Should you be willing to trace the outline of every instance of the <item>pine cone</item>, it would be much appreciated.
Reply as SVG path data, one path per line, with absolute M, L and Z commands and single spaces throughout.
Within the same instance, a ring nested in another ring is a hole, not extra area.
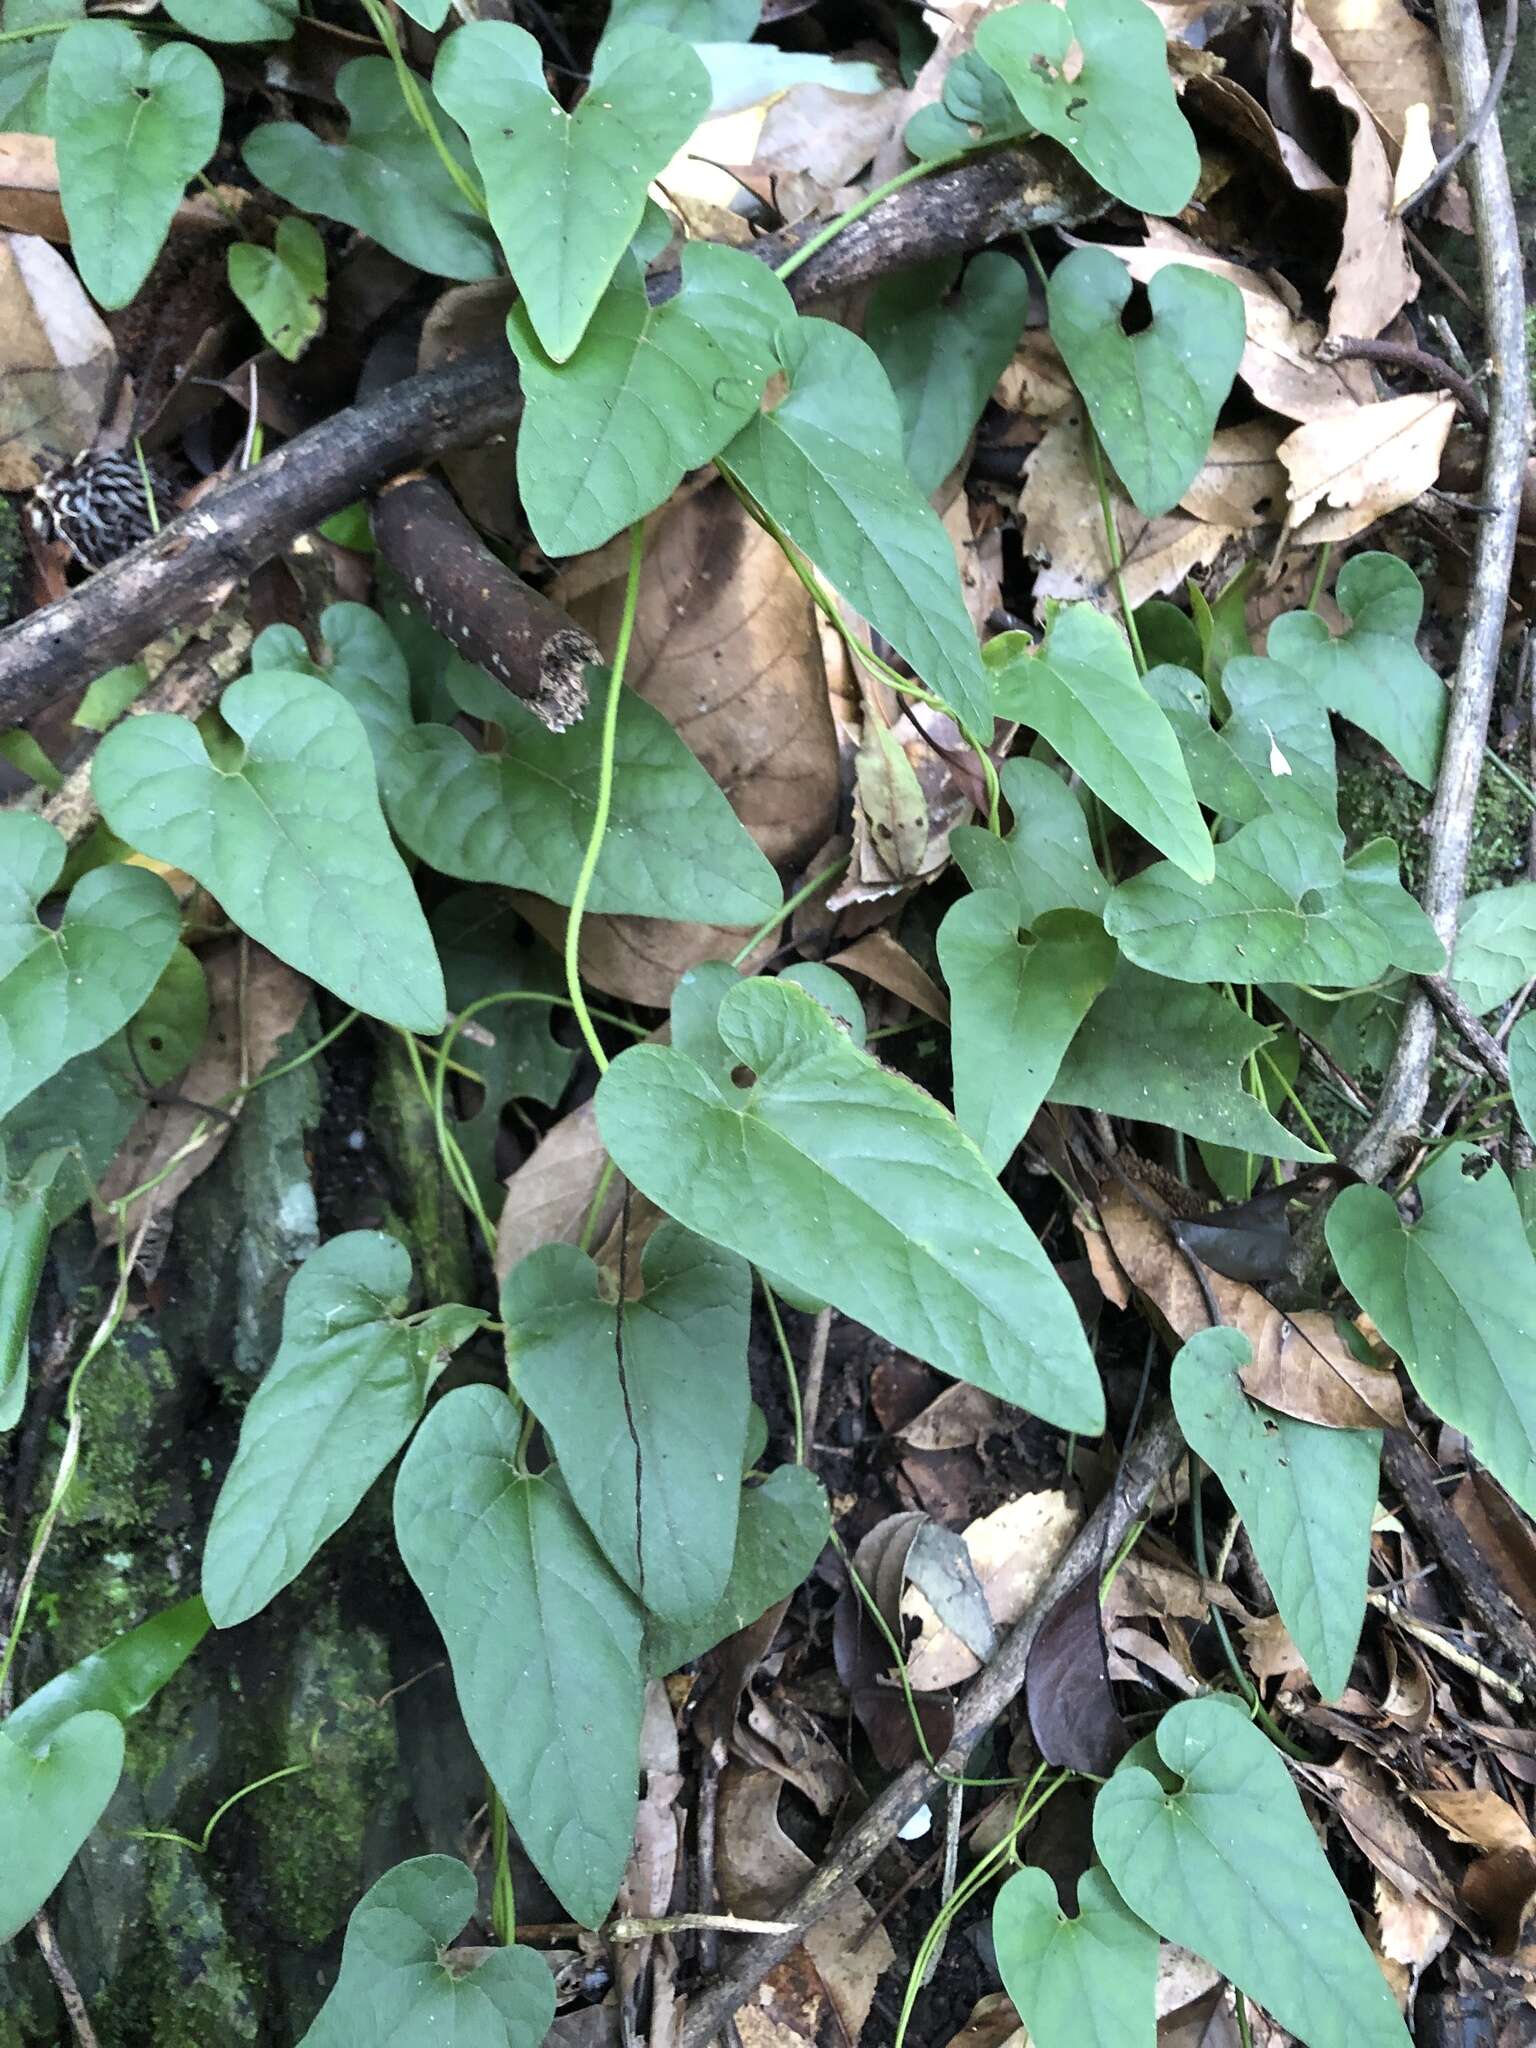
M 45 536 L 64 540 L 77 560 L 90 571 L 102 568 L 154 533 L 144 479 L 137 457 L 131 451 L 87 452 L 55 471 L 34 489 L 32 512 Z M 178 482 L 170 467 L 156 458 L 146 458 L 145 467 L 161 523 L 174 514 Z

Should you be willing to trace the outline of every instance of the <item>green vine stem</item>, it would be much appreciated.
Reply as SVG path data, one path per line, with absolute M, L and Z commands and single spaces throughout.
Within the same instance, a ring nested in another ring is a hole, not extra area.
M 428 140 L 450 179 L 468 205 L 482 218 L 488 217 L 489 210 L 483 193 L 448 148 L 415 73 L 408 62 L 387 9 L 379 0 L 362 0 L 362 4 L 393 65 L 403 98 L 412 118 Z
M 253 1794 L 271 1785 L 314 1768 L 310 1761 L 281 1768 L 265 1775 L 243 1786 L 223 1801 L 215 1810 L 197 1841 L 175 1831 L 144 1829 L 133 1829 L 125 1831 L 132 1840 L 163 1841 L 179 1845 L 196 1855 L 207 1854 L 215 1830 L 222 1819 L 230 1810 Z
M 786 279 L 850 225 L 862 218 L 891 195 L 931 174 L 960 162 L 970 150 L 951 152 L 919 162 L 877 186 L 814 234 L 778 266 L 775 273 L 781 280 Z

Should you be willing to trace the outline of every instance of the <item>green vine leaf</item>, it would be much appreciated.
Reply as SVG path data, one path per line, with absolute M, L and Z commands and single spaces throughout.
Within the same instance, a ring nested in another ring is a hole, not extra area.
M 1372 1521 L 1376 1503 L 1381 1431 L 1327 1428 L 1263 1408 L 1249 1399 L 1238 1375 L 1252 1360 L 1252 1346 L 1240 1330 L 1212 1327 L 1191 1338 L 1173 1359 L 1171 1392 L 1178 1421 L 1190 1446 L 1216 1473 L 1248 1531 L 1288 1632 L 1324 1698 L 1337 1700 L 1348 1681 L 1365 1612 Z
M 761 0 L 615 0 L 609 10 L 606 33 L 638 23 L 661 29 L 692 43 L 747 42 L 757 28 L 761 14 Z
M 1536 1018 L 1529 1015 L 1520 1018 L 1511 1031 L 1507 1043 L 1511 1090 L 1515 1107 L 1528 1136 L 1536 1132 Z
M 460 733 L 442 726 L 419 726 L 392 752 L 384 789 L 391 822 L 406 845 L 433 868 L 456 879 L 527 889 L 556 903 L 570 903 L 594 815 L 601 756 L 601 716 L 593 709 L 568 730 L 555 735 L 501 691 L 506 748 L 498 754 L 479 754 Z M 588 902 L 589 911 L 748 926 L 769 917 L 782 900 L 777 876 L 712 779 L 660 713 L 626 689 L 618 713 L 612 816 Z M 606 672 L 594 671 L 600 700 Z
M 1216 878 L 1202 887 L 1167 861 L 1146 870 L 1115 889 L 1105 925 L 1134 963 L 1177 980 L 1249 982 L 1272 981 L 1354 988 L 1383 977 L 1393 966 L 1416 974 L 1438 972 L 1444 951 L 1426 916 L 1398 880 L 1395 846 L 1378 840 L 1345 862 L 1334 839 L 1299 816 L 1270 815 L 1244 827 L 1216 849 Z
M 554 557 L 592 551 L 669 498 L 687 471 L 709 462 L 756 412 L 769 375 L 776 368 L 773 335 L 795 312 L 787 290 L 762 262 L 743 250 L 692 242 L 682 249 L 680 290 L 657 308 L 649 305 L 642 266 L 627 252 L 575 349 L 562 365 L 551 359 L 537 338 L 525 303 L 513 308 L 506 325 L 520 367 L 526 406 L 516 442 L 521 501 L 541 547 Z
M 1417 650 L 1416 637 L 1424 605 L 1423 587 L 1407 564 L 1381 551 L 1352 556 L 1339 573 L 1334 598 L 1351 623 L 1335 638 L 1315 612 L 1290 612 L 1270 623 L 1266 645 L 1269 657 L 1305 677 L 1324 705 L 1375 737 L 1422 788 L 1432 788 L 1438 768 L 1449 699 L 1445 686 Z
M 409 874 L 391 842 L 379 805 L 367 736 L 357 714 L 328 686 L 298 673 L 265 670 L 230 685 L 220 702 L 221 715 L 243 744 L 215 762 L 191 721 L 160 713 L 127 720 L 104 738 L 93 764 L 93 787 L 103 815 L 121 839 L 195 876 L 250 937 L 348 1003 L 402 1029 L 435 1032 L 444 1024 L 445 1000 L 440 967 Z
M 1042 0 L 1026 0 L 984 16 L 977 26 L 975 52 L 1003 78 L 1026 122 L 1059 142 L 1101 186 L 1128 205 L 1153 215 L 1180 213 L 1195 192 L 1200 163 L 1193 133 L 1178 106 L 1168 70 L 1165 33 L 1157 16 L 1139 0 L 1072 0 L 1062 9 Z M 1075 41 L 1082 58 L 1080 66 L 1069 79 L 1065 63 Z
M 1474 1180 L 1465 1169 L 1482 1158 L 1466 1145 L 1452 1145 L 1428 1165 L 1417 1183 L 1423 1208 L 1419 1222 L 1405 1226 L 1390 1195 L 1371 1186 L 1345 1189 L 1328 1210 L 1325 1234 L 1341 1278 L 1401 1358 L 1421 1396 L 1442 1419 L 1465 1434 L 1478 1457 L 1527 1512 L 1536 1512 L 1536 1387 L 1530 1371 L 1530 1332 L 1536 1329 L 1536 1268 L 1509 1180 L 1495 1163 Z
M 1256 788 L 1266 811 L 1292 813 L 1333 840 L 1339 838 L 1336 745 L 1328 713 L 1319 696 L 1296 671 L 1266 657 L 1242 656 L 1229 660 L 1223 673 L 1223 689 L 1231 708 L 1219 736 Z
M 134 32 L 116 21 L 86 21 L 73 26 L 60 38 L 49 71 L 46 108 L 48 131 L 56 142 L 60 197 L 70 231 L 72 252 L 84 283 L 99 303 L 111 309 L 126 306 L 146 279 L 190 179 L 208 162 L 218 144 L 223 108 L 223 85 L 216 65 L 206 53 L 186 43 L 163 44 L 153 50 Z
M 90 870 L 72 889 L 56 932 L 39 920 L 36 907 L 53 888 L 66 862 L 66 842 L 54 827 L 29 813 L 0 814 L 0 1117 L 7 1114 L 72 1059 L 95 1048 L 119 1031 L 149 997 L 177 945 L 179 910 L 164 880 L 140 867 L 115 864 Z
M 747 1363 L 752 1275 L 744 1262 L 668 1223 L 648 1239 L 640 1259 L 645 1296 L 622 1304 L 602 1298 L 596 1264 L 574 1246 L 551 1244 L 530 1253 L 507 1275 L 501 1294 L 511 1383 L 545 1428 L 574 1501 L 613 1568 L 651 1613 L 673 1624 L 694 1624 L 718 1605 L 731 1572 L 750 1396 Z
M 997 714 L 1031 725 L 1115 812 L 1198 884 L 1209 880 L 1215 868 L 1212 845 L 1176 738 L 1165 716 L 1143 686 L 1124 635 L 1113 621 L 1087 603 L 1056 608 L 1038 650 L 1020 633 L 1003 633 L 987 645 L 987 661 L 994 674 Z
M 254 129 L 242 147 L 250 174 L 291 206 L 341 222 L 372 237 L 399 259 L 428 274 L 466 282 L 495 276 L 499 268 L 495 240 L 483 217 L 466 201 L 405 104 L 390 61 L 383 57 L 362 57 L 341 67 L 334 90 L 350 121 L 345 143 L 326 143 L 299 122 L 270 123 Z M 438 120 L 445 145 L 467 171 L 471 162 L 466 143 L 448 121 Z M 434 108 L 428 87 L 419 85 L 430 111 Z
M 1236 1004 L 1203 984 L 1170 980 L 1145 972 L 1122 958 L 1107 990 L 1098 998 L 1067 1051 L 1048 1095 L 1053 1101 L 1102 1111 L 1109 1115 L 1151 1121 L 1205 1140 L 1276 1158 L 1315 1161 L 1325 1157 L 1280 1124 L 1242 1084 L 1246 1062 L 1274 1033 L 1246 1016 Z
M 978 654 L 950 539 L 905 467 L 902 413 L 874 351 L 848 330 L 821 320 L 803 318 L 781 332 L 778 348 L 792 388 L 775 410 L 754 418 L 725 451 L 721 462 L 836 588 L 901 654 L 968 731 L 984 744 L 993 732 L 992 688 Z
M 549 356 L 559 363 L 571 357 L 641 221 L 648 187 L 710 110 L 709 74 L 687 42 L 638 24 L 603 38 L 587 92 L 573 114 L 566 114 L 544 84 L 544 56 L 534 36 L 505 22 L 474 22 L 455 31 L 440 48 L 433 78 L 439 100 L 467 134 L 485 185 L 491 220 L 534 332 Z
M 1008 88 L 994 70 L 971 50 L 956 52 L 945 73 L 939 102 L 920 108 L 907 123 L 903 139 L 912 156 L 926 160 L 1029 133 L 1029 124 L 1023 120 Z
M 1205 462 L 1220 411 L 1231 390 L 1246 340 L 1242 295 L 1228 279 L 1190 265 L 1166 265 L 1148 281 L 1151 323 L 1136 334 L 1127 334 L 1121 319 L 1132 288 L 1126 267 L 1104 248 L 1086 247 L 1072 251 L 1052 272 L 1048 290 L 1050 332 L 1089 410 L 1094 430 L 1133 502 L 1147 518 L 1163 515 L 1177 505 Z
M 121 1725 L 109 1712 L 89 1711 L 74 1715 L 52 1731 L 38 1754 L 12 1740 L 6 1723 L 0 1723 L 0 1829 L 7 1851 L 0 1865 L 0 1942 L 12 1939 L 44 1905 L 110 1801 L 122 1771 L 125 1739 Z
M 1279 1752 L 1241 1710 L 1219 1698 L 1181 1702 L 1162 1717 L 1155 1735 L 1156 1756 L 1172 1778 L 1171 1790 L 1137 1760 L 1141 1744 L 1096 1797 L 1093 1819 L 1094 1847 L 1125 1903 L 1166 1939 L 1194 1950 L 1311 2048 L 1411 2048 L 1393 1998 L 1320 1846 Z
M 598 1086 L 599 1132 L 621 1171 L 662 1208 L 697 1234 L 727 1246 L 929 1363 L 1065 1427 L 1093 1436 L 1103 1428 L 1102 1390 L 1075 1309 L 1036 1240 L 970 1141 L 932 1098 L 855 1047 L 836 1021 L 805 991 L 785 982 L 755 980 L 728 991 L 719 1007 L 717 1030 L 725 1048 L 753 1079 L 721 1083 L 695 1059 L 674 1047 L 640 1046 L 622 1052 Z
M 887 372 L 900 410 L 906 466 L 924 493 L 935 491 L 964 453 L 967 442 L 1024 329 L 1029 299 L 1029 276 L 1015 259 L 996 251 L 984 251 L 971 259 L 961 276 L 959 257 L 908 266 L 881 280 L 871 293 L 864 323 L 865 338 Z
M 1208 686 L 1189 668 L 1164 662 L 1149 669 L 1142 679 L 1147 692 L 1162 709 L 1180 745 L 1196 798 L 1220 817 L 1235 824 L 1251 822 L 1271 809 L 1266 790 L 1224 733 L 1213 729 Z
M 46 94 L 48 73 L 54 53 L 54 38 L 45 35 L 0 46 L 0 133 L 47 134 Z M 85 0 L 17 0 L 5 0 L 0 10 L 0 25 L 7 34 L 44 24 L 85 20 Z
M 54 1188 L 70 1161 L 63 1147 L 43 1153 L 14 1184 L 5 1184 L 5 1147 L 0 1143 L 0 1278 L 0 1434 L 11 1430 L 20 1419 L 25 1403 L 30 1353 L 29 1338 L 30 1320 L 53 1222 Z
M 551 1476 L 521 1477 L 516 1464 L 520 1413 L 504 1394 L 481 1384 L 453 1390 L 435 1406 L 402 1461 L 395 1492 L 395 1529 L 401 1556 L 443 1635 L 468 1731 L 530 1858 L 569 1913 L 585 1925 L 597 1927 L 613 1902 L 630 1851 L 638 1793 L 638 1746 L 643 1697 L 640 1608 L 613 1573 L 562 1486 Z
M 209 42 L 237 44 L 286 41 L 293 35 L 298 19 L 298 0 L 165 0 L 165 12 L 190 35 Z
M 665 1677 L 760 1618 L 771 1607 L 790 1596 L 806 1579 L 830 1537 L 830 1509 L 824 1486 L 805 1466 L 786 1465 L 777 1468 L 761 1483 L 742 1488 L 733 1561 L 725 1589 L 712 1611 L 690 1625 L 678 1626 L 647 1616 L 644 1650 L 645 1669 L 650 1676 Z
M 413 1322 L 402 1321 L 411 1289 L 411 1257 L 395 1239 L 378 1231 L 353 1231 L 332 1239 L 309 1257 L 294 1276 L 284 1302 L 281 1346 L 245 1412 L 237 1452 L 215 1506 L 202 1561 L 202 1591 L 214 1623 L 224 1629 L 252 1618 L 300 1574 L 330 1536 L 342 1527 L 421 1418 L 431 1387 L 447 1360 L 484 1321 L 480 1311 L 450 1303 Z
M 452 2042 L 452 2048 L 538 2048 L 555 2017 L 555 1979 L 542 1957 L 530 1948 L 516 1945 L 479 1951 L 473 1968 L 465 1970 L 449 1945 L 478 1909 L 478 1885 L 472 1872 L 454 1857 L 431 1855 L 397 1864 L 370 1887 L 349 1918 L 338 1980 L 299 2048 L 417 2048 L 425 2041 Z
M 951 1055 L 956 1118 L 994 1173 L 1002 1172 L 1048 1094 L 1068 1045 L 1116 968 L 1117 950 L 1098 917 L 1076 910 L 1047 911 L 1029 930 L 1008 891 L 983 889 L 961 899 L 948 911 L 937 936 L 938 955 L 952 1001 Z
M 227 259 L 230 288 L 256 324 L 265 339 L 285 360 L 296 361 L 323 327 L 326 290 L 326 260 L 323 240 L 310 222 L 294 214 L 278 222 L 273 248 L 243 242 L 231 244 Z
M 354 708 L 365 727 L 378 771 L 382 776 L 396 741 L 413 729 L 410 673 L 405 656 L 385 621 L 371 608 L 355 602 L 341 602 L 328 607 L 320 614 L 321 659 L 312 658 L 304 634 L 296 627 L 277 623 L 264 629 L 252 643 L 249 660 L 253 672 L 276 670 L 315 677 L 331 686 Z
M 1021 1868 L 1001 1887 L 994 1903 L 992 1927 L 999 1971 L 1006 1989 L 1036 2048 L 1156 2048 L 1158 1941 L 1152 1929 L 1129 1910 L 1100 1867 L 1094 1866 L 1078 1882 L 1076 1915 L 1070 1918 L 1060 1910 L 1055 1879 L 1042 1868 Z
M 1504 1004 L 1536 973 L 1536 883 L 1519 882 L 1477 893 L 1462 902 L 1449 974 L 1457 994 L 1475 1014 L 1484 1015 Z
M 959 826 L 951 833 L 951 852 L 974 890 L 1000 889 L 1010 897 L 1021 924 L 1029 926 L 1047 912 L 1072 908 L 1101 918 L 1110 895 L 1093 849 L 1081 802 L 1059 774 L 1041 761 L 1017 758 L 1004 762 L 1000 772 L 1001 791 L 1015 822 L 1005 840 L 978 826 Z
M 123 1722 L 142 1712 L 196 1650 L 211 1624 L 201 1597 L 194 1596 L 158 1613 L 61 1672 L 25 1700 L 0 1726 L 12 1742 L 35 1755 L 41 1752 L 66 1722 L 83 1711 L 102 1711 Z

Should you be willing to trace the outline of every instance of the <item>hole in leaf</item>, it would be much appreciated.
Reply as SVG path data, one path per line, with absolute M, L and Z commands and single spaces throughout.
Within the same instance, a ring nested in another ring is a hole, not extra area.
M 755 1085 L 757 1077 L 753 1069 L 743 1063 L 738 1063 L 731 1071 L 730 1079 L 734 1085 L 743 1088 L 748 1088 Z

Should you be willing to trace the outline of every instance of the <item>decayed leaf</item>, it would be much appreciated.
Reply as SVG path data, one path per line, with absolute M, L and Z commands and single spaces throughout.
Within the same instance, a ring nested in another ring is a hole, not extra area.
M 774 865 L 795 868 L 817 850 L 833 826 L 839 789 L 839 766 L 813 607 L 781 552 L 721 483 L 674 502 L 652 526 L 626 682 L 663 714 L 726 793 L 742 822 Z M 703 960 L 730 958 L 742 945 L 741 931 L 651 919 L 597 916 L 583 921 L 582 976 L 606 992 L 649 1005 L 665 1005 L 680 974 Z M 552 593 L 602 645 L 611 645 L 622 605 L 625 564 L 621 554 L 608 549 L 571 565 Z
M 949 1022 L 949 1005 L 946 997 L 922 967 L 888 930 L 882 928 L 866 935 L 828 959 L 827 965 L 860 973 L 944 1025 Z
M 1283 430 L 1272 421 L 1256 421 L 1218 431 L 1211 439 L 1204 464 L 1179 502 L 1181 509 L 1210 524 L 1232 527 L 1251 527 L 1280 522 L 1285 501 L 1288 479 L 1276 453 Z
M 117 357 L 113 338 L 67 261 L 41 238 L 24 234 L 0 235 L 0 489 L 11 492 L 33 489 L 48 468 L 92 445 L 100 421 Z
M 1255 1362 L 1241 1373 L 1244 1388 L 1253 1398 L 1298 1418 L 1338 1428 L 1406 1427 L 1400 1391 L 1393 1373 L 1359 1364 L 1338 1335 L 1330 1316 L 1313 1310 L 1287 1314 L 1273 1307 L 1256 1289 L 1208 1269 L 1205 1276 L 1224 1322 L 1248 1336 Z M 1113 1252 L 1129 1279 L 1154 1303 L 1181 1341 L 1211 1323 L 1190 1259 L 1179 1251 L 1156 1215 L 1141 1206 L 1118 1184 L 1102 1194 L 1098 1211 Z
M 1447 126 L 1452 116 L 1444 62 L 1432 29 L 1399 0 L 1308 0 L 1311 21 L 1350 82 L 1380 126 L 1400 149 L 1414 103 L 1424 103 L 1434 121 Z
M 552 1125 L 531 1156 L 506 1180 L 507 1193 L 498 1222 L 495 1269 L 501 1280 L 519 1260 L 541 1245 L 578 1241 L 599 1184 L 607 1156 L 597 1131 L 592 1102 L 587 1101 Z M 608 1192 L 592 1240 L 597 1243 L 618 1213 L 621 1191 L 616 1184 Z
M 964 2028 L 949 2041 L 946 2048 L 1028 2048 L 1028 2037 L 1011 2002 L 1004 1993 L 992 1993 L 981 1999 L 974 2007 Z
M 1245 347 L 1238 374 L 1261 404 L 1288 418 L 1307 421 L 1350 412 L 1374 400 L 1368 366 L 1361 362 L 1322 363 L 1315 353 L 1323 331 L 1297 313 L 1271 281 L 1253 270 L 1211 255 L 1205 247 L 1166 222 L 1150 222 L 1146 247 L 1113 249 L 1135 278 L 1144 282 L 1169 263 L 1189 263 L 1229 278 L 1244 297 Z
M 1418 277 L 1408 257 L 1403 224 L 1392 216 L 1392 173 L 1387 153 L 1369 109 L 1301 0 L 1291 0 L 1291 39 L 1293 48 L 1311 65 L 1314 86 L 1332 96 L 1356 120 L 1351 149 L 1341 256 L 1329 282 L 1332 295 L 1329 334 L 1373 338 L 1418 294 Z
M 1116 601 L 1095 478 L 1087 456 L 1080 409 L 1074 408 L 1051 422 L 1031 460 L 1020 500 L 1028 553 L 1044 565 L 1035 582 L 1035 599 L 1088 600 L 1105 609 L 1115 609 Z M 1180 510 L 1148 521 L 1111 485 L 1111 501 L 1122 552 L 1126 590 L 1131 606 L 1178 587 L 1193 569 L 1208 565 L 1241 534 L 1239 527 L 1209 524 Z
M 1445 443 L 1456 414 L 1455 401 L 1448 395 L 1428 393 L 1393 398 L 1346 417 L 1321 420 L 1299 426 L 1280 443 L 1277 453 L 1289 476 L 1289 538 L 1303 546 L 1348 539 L 1417 497 L 1435 483 Z
M 770 104 L 758 138 L 752 169 L 771 173 L 774 202 L 786 226 L 825 206 L 871 159 L 891 131 L 892 121 L 906 96 L 900 89 L 861 94 L 839 91 L 820 84 L 804 83 L 792 86 Z
M 1017 1620 L 1032 1603 L 1074 1536 L 1083 1516 L 1080 1504 L 1058 1490 L 1046 1490 L 1011 1501 L 965 1530 L 964 1539 L 994 1622 L 1000 1629 Z M 980 1660 L 938 1617 L 928 1599 L 911 1584 L 902 1593 L 900 1608 L 903 1623 L 920 1631 L 908 1652 L 908 1676 L 915 1691 L 937 1690 L 961 1683 L 980 1669 Z
M 95 1212 L 96 1231 L 103 1245 L 132 1240 L 148 1220 L 169 1213 L 186 1189 L 219 1157 L 244 1102 L 238 1098 L 216 1117 L 198 1105 L 223 1105 L 245 1079 L 255 1080 L 274 1059 L 279 1045 L 296 1024 L 310 993 L 310 982 L 253 942 L 233 939 L 202 955 L 211 1011 L 206 1039 L 171 1101 L 145 1110 L 101 1181 L 101 1195 L 108 1204 L 150 1180 L 157 1184 L 125 1210 L 98 1207 Z M 157 1178 L 200 1126 L 207 1131 L 205 1141 Z

